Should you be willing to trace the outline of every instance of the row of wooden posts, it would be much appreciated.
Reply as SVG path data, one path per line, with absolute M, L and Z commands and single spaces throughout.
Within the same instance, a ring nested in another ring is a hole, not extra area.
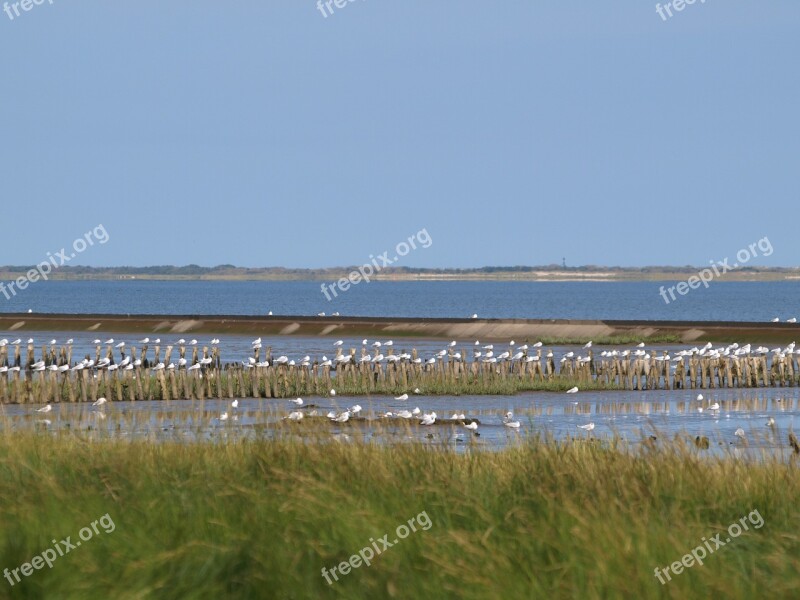
M 392 393 L 421 387 L 433 393 L 488 393 L 495 384 L 509 383 L 521 389 L 536 388 L 536 383 L 588 384 L 613 389 L 645 390 L 666 389 L 747 388 L 797 385 L 800 372 L 796 355 L 753 355 L 715 358 L 693 354 L 676 363 L 651 357 L 595 357 L 590 349 L 583 360 L 572 359 L 556 362 L 551 353 L 544 356 L 539 348 L 533 361 L 484 362 L 480 359 L 460 360 L 453 349 L 433 364 L 414 362 L 419 352 L 412 350 L 411 359 L 392 362 L 360 362 L 354 349 L 350 350 L 351 360 L 334 368 L 315 362 L 305 366 L 274 362 L 269 347 L 262 364 L 261 349 L 254 349 L 254 362 L 268 366 L 246 366 L 242 362 L 222 363 L 219 347 L 192 347 L 191 358 L 186 358 L 187 346 L 178 346 L 179 362 L 185 364 L 172 369 L 155 367 L 160 363 L 171 364 L 173 347 L 168 347 L 162 360 L 160 347 L 156 346 L 151 361 L 148 346 L 143 346 L 139 355 L 135 347 L 120 350 L 121 358 L 117 361 L 112 347 L 95 347 L 94 366 L 104 357 L 112 367 L 74 369 L 72 347 L 44 346 L 39 359 L 45 368 L 34 369 L 37 359 L 34 346 L 29 344 L 24 361 L 19 347 L 0 346 L 0 403 L 95 402 L 100 396 L 112 401 L 122 401 L 250 397 L 283 398 L 298 395 L 327 395 L 333 386 L 351 393 Z M 344 356 L 339 348 L 337 358 Z M 458 356 L 469 356 L 462 350 Z M 127 361 L 128 367 L 118 368 Z

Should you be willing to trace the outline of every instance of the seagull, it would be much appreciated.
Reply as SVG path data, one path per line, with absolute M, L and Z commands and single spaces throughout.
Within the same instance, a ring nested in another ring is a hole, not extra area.
M 478 423 L 474 421 L 473 421 L 468 424 L 464 425 L 465 428 L 470 430 L 474 432 L 477 431 L 478 427 Z
M 794 317 L 787 320 L 787 323 L 797 323 L 797 318 Z
M 407 393 L 405 393 L 393 399 L 403 401 L 405 400 L 408 400 L 408 396 L 409 397 Z
M 578 425 L 577 427 L 582 429 L 586 431 L 591 431 L 595 428 L 595 424 L 592 422 L 589 423 L 584 425 Z
M 589 341 L 588 343 L 583 346 L 583 348 L 587 349 L 592 347 L 592 341 Z
M 473 313 L 470 318 L 473 319 L 477 319 L 478 317 L 477 313 Z
M 253 346 L 260 345 L 262 342 L 262 337 L 261 339 L 260 337 L 254 340 L 253 340 L 252 344 Z
M 329 396 L 336 396 L 336 391 L 335 389 L 331 389 L 329 394 L 331 395 Z
M 303 402 L 302 398 L 298 398 L 289 401 L 291 402 L 297 406 L 302 406 L 304 402 Z
M 220 415 L 219 420 L 222 421 L 226 421 L 228 418 L 228 413 L 226 412 L 224 412 Z
M 566 391 L 567 394 L 573 394 L 578 392 L 579 390 L 580 389 L 576 386 Z
M 703 401 L 704 398 L 702 394 L 698 394 L 697 398 L 695 399 L 698 401 Z
M 716 403 L 716 402 L 709 406 L 710 411 L 711 410 L 713 411 L 717 411 L 721 408 L 720 407 L 719 403 Z
M 349 409 L 349 412 L 354 416 L 358 415 L 362 410 L 362 407 L 357 404 L 355 405 Z
M 47 405 L 41 408 L 36 410 L 36 412 L 41 413 L 48 413 L 52 410 L 52 406 L 48 403 Z
M 100 398 L 91 405 L 94 406 L 101 406 L 105 404 L 106 404 L 107 400 L 105 397 L 102 397 Z
M 414 394 L 419 395 L 422 393 L 420 389 L 419 388 L 415 388 L 413 391 Z
M 504 422 L 504 426 L 516 429 L 520 428 L 520 421 L 513 421 L 513 412 L 509 411 L 505 414 Z
M 770 427 L 774 427 L 775 423 L 775 421 L 773 417 L 770 417 L 767 422 L 766 425 L 766 426 Z
M 343 423 L 347 422 L 349 420 L 350 416 L 350 412 L 349 411 L 345 411 L 340 414 L 334 417 L 332 420 L 336 422 Z
M 139 341 L 139 343 L 143 344 L 147 344 L 150 342 L 150 338 L 148 337 L 145 338 Z
M 104 342 L 104 343 L 109 345 L 114 343 L 114 339 L 112 338 L 109 339 Z
M 423 415 L 420 421 L 420 425 L 427 426 L 434 424 L 437 416 L 435 412 L 430 412 L 432 413 L 427 413 Z
M 295 421 L 299 421 L 303 419 L 304 415 L 301 411 L 293 411 L 291 412 L 290 412 L 287 418 L 290 420 Z
M 778 317 L 776 317 L 772 319 L 772 322 L 775 323 L 780 322 L 780 318 Z
M 734 434 L 736 436 L 744 439 L 745 437 L 745 433 L 743 429 L 738 427 Z
M 239 403 L 237 398 L 231 402 L 231 407 L 235 409 L 236 408 L 238 408 Z

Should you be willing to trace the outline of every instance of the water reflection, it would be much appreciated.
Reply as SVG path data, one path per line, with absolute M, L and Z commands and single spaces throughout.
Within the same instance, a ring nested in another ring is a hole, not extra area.
M 455 396 L 443 397 L 413 396 L 405 402 L 383 397 L 307 398 L 299 424 L 285 419 L 297 407 L 285 400 L 239 399 L 237 408 L 228 400 L 194 400 L 110 403 L 101 408 L 82 404 L 57 404 L 45 416 L 34 411 L 36 407 L 21 405 L 0 406 L 0 431 L 38 430 L 53 433 L 71 431 L 89 437 L 182 441 L 250 439 L 256 437 L 289 437 L 304 440 L 334 440 L 344 442 L 358 439 L 390 444 L 416 440 L 426 443 L 470 447 L 502 448 L 533 435 L 547 435 L 555 439 L 584 438 L 606 439 L 616 436 L 633 444 L 649 441 L 659 443 L 678 438 L 692 443 L 699 437 L 708 439 L 709 450 L 788 449 L 788 437 L 800 408 L 800 389 L 726 390 L 704 390 L 702 402 L 695 391 L 605 392 L 581 392 L 577 396 L 558 393 L 531 393 L 512 396 Z M 435 426 L 419 426 L 419 420 L 383 416 L 416 409 L 438 413 Z M 356 403 L 364 407 L 360 415 L 346 423 L 333 423 L 325 415 L 347 409 Z M 467 429 L 462 421 L 450 418 L 461 413 L 479 423 L 476 433 Z M 521 424 L 519 430 L 504 426 L 503 418 L 509 410 Z

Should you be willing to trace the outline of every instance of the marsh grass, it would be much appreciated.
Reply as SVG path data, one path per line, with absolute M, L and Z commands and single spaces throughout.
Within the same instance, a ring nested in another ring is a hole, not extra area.
M 12 433 L 0 437 L 0 556 L 2 567 L 15 568 L 63 538 L 108 512 L 117 527 L 113 533 L 99 535 L 13 587 L 0 580 L 0 597 L 149 598 L 579 598 L 796 597 L 800 566 L 797 501 L 800 488 L 796 463 L 766 456 L 757 461 L 705 457 L 678 445 L 629 451 L 613 441 L 574 440 L 561 442 L 535 437 L 501 452 L 451 450 L 414 444 L 338 443 L 329 436 L 301 441 L 288 437 L 215 443 L 154 443 L 90 438 L 77 434 Z M 654 567 L 667 565 L 753 510 L 761 511 L 765 526 L 748 532 L 663 586 L 654 578 Z M 369 544 L 424 511 L 433 523 L 429 531 L 419 531 L 329 586 L 320 571 L 338 564 Z
M 636 335 L 616 334 L 618 335 L 600 336 L 570 336 L 558 337 L 556 336 L 537 338 L 536 341 L 541 341 L 544 346 L 567 346 L 582 345 L 591 341 L 593 345 L 597 346 L 612 345 L 626 345 L 637 344 L 643 341 L 641 334 Z M 646 337 L 647 344 L 676 344 L 684 342 L 681 335 L 674 333 L 659 333 Z

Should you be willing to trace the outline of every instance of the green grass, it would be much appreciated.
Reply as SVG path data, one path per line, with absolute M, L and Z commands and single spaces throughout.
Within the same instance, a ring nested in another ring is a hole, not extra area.
M 308 443 L 288 440 L 190 444 L 84 440 L 76 435 L 54 436 L 17 433 L 0 438 L 0 557 L 3 567 L 14 569 L 69 534 L 75 543 L 80 529 L 108 512 L 116 527 L 112 534 L 101 533 L 13 587 L 0 580 L 0 597 L 131 598 L 610 598 L 795 597 L 800 581 L 799 513 L 796 507 L 800 489 L 796 465 L 766 458 L 758 463 L 698 457 L 691 451 L 677 448 L 627 453 L 608 443 L 577 441 L 560 444 L 535 440 L 503 451 L 458 453 L 411 444 L 388 447 L 318 440 Z M 675 562 L 697 545 L 756 509 L 765 525 L 746 533 L 664 586 L 655 578 L 653 568 Z M 424 511 L 431 521 L 430 530 L 417 532 L 329 586 L 321 574 L 379 538 Z
M 591 340 L 594 346 L 610 345 L 615 346 L 637 344 L 645 340 L 648 344 L 662 344 L 683 343 L 682 337 L 678 334 L 672 334 L 662 333 L 643 337 L 641 334 L 637 335 L 624 335 L 624 334 L 605 336 L 581 336 L 559 337 L 547 337 L 537 338 L 536 341 L 541 341 L 544 346 L 564 346 L 583 345 Z

